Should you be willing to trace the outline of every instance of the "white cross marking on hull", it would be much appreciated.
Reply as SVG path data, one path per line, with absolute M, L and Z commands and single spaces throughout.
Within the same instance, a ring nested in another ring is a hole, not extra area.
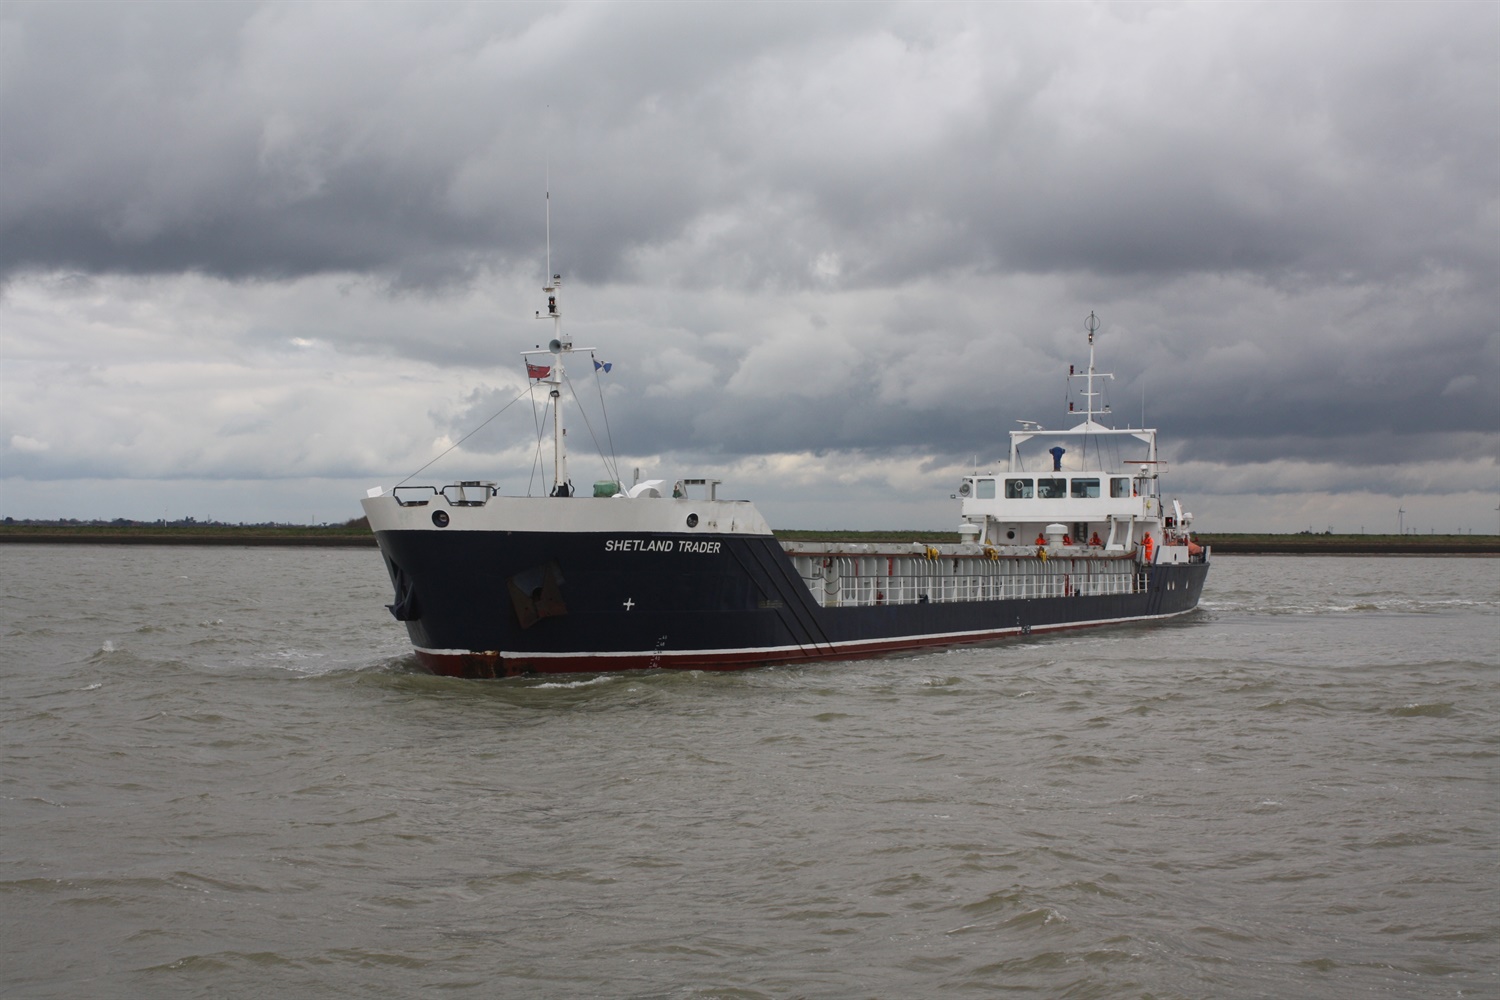
M 633 599 L 626 598 L 628 599 L 622 604 L 628 612 L 634 605 Z

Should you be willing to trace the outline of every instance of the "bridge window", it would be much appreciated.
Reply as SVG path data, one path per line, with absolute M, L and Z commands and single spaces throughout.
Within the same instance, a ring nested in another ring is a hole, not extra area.
M 1071 482 L 1071 494 L 1073 498 L 1098 498 L 1100 494 L 1100 480 L 1096 478 L 1073 478 Z
M 1113 498 L 1127 498 L 1131 496 L 1130 483 L 1129 479 L 1125 477 L 1115 477 L 1111 479 L 1111 489 L 1110 496 Z
M 976 481 L 976 499 L 994 499 L 996 496 L 996 482 L 992 479 L 980 479 Z
M 1005 481 L 1006 485 L 1005 497 L 1010 499 L 1033 498 L 1033 480 L 1028 478 L 1024 479 L 1018 478 L 1010 478 Z
M 1059 478 L 1055 479 L 1038 479 L 1038 497 L 1044 499 L 1058 499 L 1065 498 L 1067 494 L 1067 483 L 1065 479 Z

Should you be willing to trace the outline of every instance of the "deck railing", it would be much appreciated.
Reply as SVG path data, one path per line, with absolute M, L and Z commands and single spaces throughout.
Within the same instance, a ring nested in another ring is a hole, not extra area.
M 1128 558 L 1058 557 L 1004 557 L 997 559 L 970 556 L 929 558 L 924 555 L 843 555 L 790 552 L 793 563 L 817 604 L 826 607 L 855 607 L 888 604 L 935 603 L 1082 596 L 1135 593 L 1145 588 L 1145 579 L 1134 560 Z

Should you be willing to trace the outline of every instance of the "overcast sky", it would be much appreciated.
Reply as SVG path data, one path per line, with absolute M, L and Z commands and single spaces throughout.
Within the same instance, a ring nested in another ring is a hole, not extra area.
M 1083 318 L 1098 312 L 1100 361 L 1119 420 L 1159 426 L 1171 465 L 1166 484 L 1208 530 L 1395 531 L 1399 515 L 1419 531 L 1500 531 L 1500 4 L 208 4 L 0 3 L 0 515 L 334 521 L 355 517 L 365 488 L 401 481 L 513 399 L 527 385 L 519 352 L 546 340 L 544 192 L 550 176 L 552 268 L 562 275 L 566 330 L 615 366 L 597 385 L 585 362 L 571 370 L 590 417 L 569 419 L 573 479 L 583 493 L 605 474 L 589 433 L 613 442 L 626 476 L 715 476 L 782 527 L 945 527 L 956 525 L 956 476 L 1002 457 L 1019 417 L 1065 427 L 1064 372 L 1087 359 Z M 524 399 L 413 481 L 495 478 L 506 492 L 526 492 L 537 442 L 532 405 Z

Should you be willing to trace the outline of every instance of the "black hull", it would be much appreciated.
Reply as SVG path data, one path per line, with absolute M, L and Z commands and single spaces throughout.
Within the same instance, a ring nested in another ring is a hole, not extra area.
M 763 535 L 654 535 L 624 539 L 619 534 L 589 533 L 420 530 L 376 533 L 396 590 L 392 612 L 405 621 L 420 662 L 438 674 L 474 677 L 655 668 L 736 669 L 784 663 L 848 659 L 921 648 L 991 641 L 1013 635 L 1167 617 L 1195 608 L 1209 567 L 1205 562 L 1149 566 L 1143 591 L 1123 594 L 832 607 L 820 607 L 775 538 Z

